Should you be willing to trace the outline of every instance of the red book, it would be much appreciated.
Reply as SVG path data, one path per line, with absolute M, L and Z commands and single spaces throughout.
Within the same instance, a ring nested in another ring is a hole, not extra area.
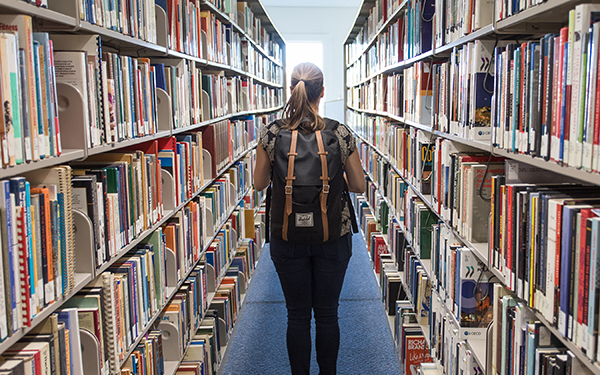
M 506 271 L 505 277 L 508 276 L 506 281 L 507 285 L 510 290 L 514 290 L 513 287 L 512 276 L 513 272 L 512 266 L 513 262 L 513 248 L 512 244 L 513 232 L 513 186 L 508 184 L 506 188 L 507 204 L 507 209 L 506 207 L 507 217 L 506 224 L 507 232 L 505 237 L 506 253 Z
M 433 361 L 429 353 L 429 349 L 425 340 L 425 337 L 421 335 L 406 335 L 405 340 L 405 349 L 404 374 L 413 374 L 417 372 L 417 369 L 421 363 L 428 363 Z
M 437 177 L 436 181 L 437 185 L 436 192 L 437 190 L 437 199 L 438 203 L 437 212 L 439 213 L 441 212 L 442 198 L 443 195 L 442 190 L 442 170 L 441 166 L 442 150 L 441 144 L 442 146 L 443 139 L 440 138 L 440 141 L 438 146 L 436 149 L 438 155 L 437 158 L 439 165 L 435 167 L 437 171 Z
M 588 239 L 588 233 L 591 240 L 591 224 L 588 229 L 587 219 L 595 216 L 592 212 L 592 208 L 587 208 L 580 211 L 581 216 L 580 233 L 580 257 L 579 261 L 578 300 L 578 311 L 577 320 L 578 324 L 582 324 L 587 326 L 588 320 L 589 289 L 590 259 L 591 243 Z
M 560 275 L 561 245 L 562 212 L 563 204 L 559 203 L 556 214 L 556 240 L 555 244 L 556 248 L 555 253 L 555 267 L 554 274 L 555 272 L 554 280 L 555 284 L 554 288 L 555 294 L 554 298 L 555 304 L 554 313 L 555 321 L 558 317 L 559 311 L 559 303 L 555 303 L 560 300 Z
M 404 20 L 403 16 L 402 18 L 401 16 L 397 22 L 398 28 L 399 37 L 398 35 L 398 59 L 397 63 L 404 60 L 404 41 L 405 35 Z
M 526 56 L 529 52 L 527 46 L 527 42 L 521 43 L 521 57 L 520 68 L 521 72 L 520 75 L 522 84 L 519 88 L 520 92 L 520 104 L 516 114 L 519 118 L 518 117 L 519 129 L 520 137 L 517 139 L 521 139 L 526 136 L 526 132 L 523 115 L 523 109 L 526 98 L 526 92 L 527 88 L 525 85 L 525 76 L 528 72 L 527 73 L 526 60 Z M 517 146 L 516 148 L 520 153 L 524 153 L 525 150 L 520 150 L 521 142 L 517 141 Z
M 558 142 L 560 138 L 560 116 L 561 102 L 560 98 L 561 94 L 562 68 L 562 59 L 564 48 L 564 44 L 562 35 L 564 29 L 566 29 L 566 33 L 568 34 L 568 28 L 564 28 L 561 31 L 561 37 L 555 38 L 554 45 L 554 51 L 553 92 L 552 99 L 553 97 L 552 107 L 551 130 L 550 158 L 554 161 L 558 161 L 558 151 L 552 152 L 552 150 L 558 150 Z
M 374 236 L 374 243 L 375 249 L 374 254 L 375 256 L 373 262 L 374 262 L 375 270 L 376 273 L 379 274 L 381 270 L 380 269 L 380 264 L 381 254 L 385 254 L 389 253 L 388 249 L 383 236 L 381 235 L 378 235 Z

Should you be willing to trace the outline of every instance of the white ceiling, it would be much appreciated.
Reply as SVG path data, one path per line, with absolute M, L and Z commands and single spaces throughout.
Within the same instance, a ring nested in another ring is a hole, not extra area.
M 362 2 L 362 0 L 262 0 L 263 5 L 270 7 L 348 7 L 357 8 Z

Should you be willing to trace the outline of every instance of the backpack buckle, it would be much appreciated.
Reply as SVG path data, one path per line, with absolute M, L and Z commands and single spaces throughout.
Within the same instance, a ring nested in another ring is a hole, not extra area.
M 292 186 L 285 186 L 285 194 L 287 195 L 291 195 L 292 193 Z
M 323 187 L 322 192 L 326 194 L 328 194 L 330 189 L 330 185 L 323 185 Z

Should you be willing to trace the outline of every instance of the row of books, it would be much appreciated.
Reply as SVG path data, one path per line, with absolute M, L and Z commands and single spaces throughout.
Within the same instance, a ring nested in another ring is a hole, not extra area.
M 597 189 L 579 185 L 527 184 L 497 176 L 493 179 L 492 212 L 490 231 L 491 265 L 504 275 L 507 287 L 530 306 L 537 310 L 566 337 L 570 339 L 594 361 L 598 358 L 597 330 L 598 322 L 596 281 L 596 240 L 597 224 L 596 203 Z M 499 210 L 500 204 L 505 204 L 506 210 Z
M 376 208 L 385 202 L 378 195 L 377 190 L 368 189 L 366 196 L 354 196 L 354 202 L 358 216 L 362 224 L 363 233 L 367 242 L 374 268 L 378 274 L 384 306 L 389 315 L 395 316 L 393 329 L 397 352 L 403 369 L 408 373 L 414 373 L 422 363 L 428 363 L 432 361 L 429 348 L 422 329 L 429 325 L 428 321 L 430 313 L 431 284 L 415 256 L 411 258 L 414 268 L 408 268 L 415 271 L 414 276 L 419 282 L 408 284 L 409 280 L 404 280 L 408 270 L 396 263 L 397 255 L 390 253 L 390 248 L 397 246 L 405 249 L 404 245 L 397 245 L 393 242 L 388 242 L 391 238 L 382 224 L 385 217 L 385 210 Z M 417 286 L 412 292 L 406 292 L 403 285 L 411 285 Z M 373 229 L 379 225 L 379 232 Z
M 391 125 L 386 137 L 379 136 L 373 137 L 378 149 L 385 151 L 389 141 L 390 148 L 386 159 L 370 151 L 370 145 L 362 144 L 359 150 L 366 168 L 380 183 L 397 212 L 403 212 L 407 206 L 409 197 L 414 196 L 415 191 L 406 187 L 410 184 L 423 195 L 430 196 L 427 204 L 435 209 L 435 214 L 449 223 L 466 240 L 475 243 L 484 243 L 488 241 L 488 217 L 491 211 L 489 200 L 492 187 L 492 176 L 505 174 L 505 158 L 491 156 L 482 152 L 472 152 L 469 148 L 440 137 L 435 137 L 421 130 L 401 125 Z M 388 171 L 390 162 L 392 168 Z
M 202 243 L 198 241 L 201 222 L 190 216 L 187 208 L 181 211 L 183 216 L 175 216 L 158 229 L 85 288 L 67 301 L 63 308 L 71 313 L 78 327 L 71 331 L 71 340 L 79 340 L 79 328 L 87 330 L 98 340 L 100 373 L 149 374 L 164 368 L 164 361 L 173 359 L 163 356 L 162 341 L 166 339 L 161 333 L 165 322 L 173 323 L 179 333 L 176 338 L 170 331 L 165 345 L 178 344 L 180 355 L 184 355 L 189 340 L 209 339 L 202 336 L 203 326 L 212 326 L 221 319 L 228 323 L 225 327 L 230 331 L 240 304 L 240 278 L 249 279 L 258 255 L 253 239 L 244 239 L 245 235 L 254 236 L 254 208 L 242 204 L 235 214 L 229 218 L 201 260 Z M 36 354 L 31 366 L 48 366 L 34 373 L 46 374 L 60 373 L 60 361 L 72 368 L 67 373 L 84 374 L 84 368 L 81 345 L 74 343 L 71 350 L 57 350 L 55 362 L 53 349 L 47 359 Z M 62 315 L 64 311 L 60 311 L 37 326 L 32 333 L 53 333 L 54 321 Z M 5 357 L 31 341 L 46 341 L 47 337 L 26 338 L 3 353 Z M 247 233 L 241 226 L 240 213 L 250 212 L 252 226 Z M 216 253 L 225 254 L 224 265 L 211 272 L 207 272 L 207 267 L 214 269 Z M 159 311 L 163 311 L 156 324 L 159 330 L 145 333 L 149 323 Z M 188 275 L 177 293 L 173 294 L 173 285 Z M 175 253 L 175 264 L 169 264 L 167 252 Z M 208 292 L 215 292 L 209 305 Z M 28 352 L 42 348 L 27 347 Z M 216 292 L 210 288 L 220 285 Z M 136 348 L 130 347 L 138 340 Z M 73 348 L 80 348 L 78 355 Z M 131 357 L 124 357 L 131 350 Z M 216 370 L 216 362 L 210 366 Z M 54 342 L 48 341 L 53 348 Z M 209 275 L 215 278 L 211 282 Z M 45 351 L 50 349 L 46 344 Z
M 440 48 L 474 32 L 492 24 L 492 20 L 495 4 L 498 2 L 486 0 L 465 1 L 459 0 L 435 0 L 435 17 L 436 21 L 434 25 L 433 36 L 435 49 Z
M 597 74 L 600 25 L 597 20 L 600 8 L 597 4 L 581 4 L 569 12 L 569 24 L 561 29 L 559 34 L 548 34 L 538 40 L 528 41 L 519 44 L 513 43 L 495 48 L 496 76 L 503 77 L 495 82 L 493 128 L 495 133 L 491 143 L 495 146 L 515 152 L 534 155 L 576 168 L 581 168 L 590 171 L 598 171 L 598 115 Z
M 3 31 L 0 36 L 0 98 L 3 114 L 0 119 L 0 130 L 1 162 L 3 168 L 61 155 L 62 150 L 58 117 L 57 83 L 61 82 L 62 68 L 55 63 L 62 61 L 62 52 L 56 52 L 56 57 L 54 50 L 62 48 L 50 40 L 47 33 L 33 32 L 32 17 L 21 15 L 1 15 L 0 22 Z
M 348 64 L 358 57 L 358 61 L 348 68 L 347 85 L 351 86 L 384 69 L 397 63 L 427 52 L 433 48 L 433 32 L 432 27 L 435 10 L 435 0 L 409 0 L 406 4 L 405 12 L 400 18 L 389 25 L 388 29 L 378 34 L 376 42 L 363 55 L 352 58 L 355 44 L 346 44 L 346 50 L 350 59 Z
M 581 362 L 572 351 L 567 349 L 551 332 L 547 327 L 534 316 L 523 301 L 513 297 L 510 293 L 499 284 L 495 284 L 493 295 L 493 318 L 495 323 L 489 338 L 492 342 L 490 357 L 492 373 L 514 373 L 518 371 L 527 374 L 591 374 L 590 369 Z
M 170 348 L 168 360 L 182 360 L 178 371 L 189 370 L 195 361 L 207 374 L 216 374 L 216 370 L 226 343 L 221 341 L 229 336 L 241 304 L 241 296 L 254 268 L 258 250 L 252 239 L 245 239 L 246 234 L 253 235 L 253 231 L 246 233 L 240 219 L 247 213 L 254 214 L 254 209 L 243 204 L 224 223 L 222 228 L 213 238 L 213 242 L 208 246 L 200 261 L 193 261 L 194 267 L 185 282 L 164 309 L 158 320 L 158 328 L 167 331 L 167 343 Z M 126 360 L 121 371 L 125 374 L 150 374 L 157 369 L 138 367 L 145 362 L 137 359 L 138 346 L 130 358 Z M 198 252 L 202 249 L 193 244 L 194 251 Z M 168 236 L 165 241 L 166 246 L 170 249 Z M 226 332 L 220 333 L 221 328 Z M 222 327 L 220 321 L 225 323 Z
M 3 287 L 8 317 L 2 335 L 3 339 L 31 321 L 40 310 L 74 288 L 75 255 L 72 234 L 67 223 L 73 223 L 71 206 L 87 215 L 92 224 L 94 264 L 99 267 L 119 255 L 121 249 L 141 235 L 164 215 L 163 207 L 161 167 L 174 175 L 172 190 L 175 194 L 173 208 L 193 197 L 207 179 L 216 178 L 209 170 L 205 180 L 202 174 L 202 146 L 202 133 L 155 140 L 148 144 L 136 146 L 136 151 L 105 154 L 90 157 L 86 162 L 69 167 L 61 167 L 29 173 L 26 177 L 18 177 L 1 183 L 5 190 L 3 202 L 3 242 L 4 254 Z M 192 201 L 168 223 L 194 222 L 196 236 L 190 236 L 201 249 L 212 230 L 202 229 L 209 222 L 213 227 L 226 210 L 231 197 L 240 197 L 250 184 L 249 175 L 251 156 L 235 164 L 219 179 L 202 193 L 198 201 Z M 180 273 L 185 273 L 185 259 L 189 265 L 195 260 L 189 249 L 181 254 Z M 25 279 L 20 279 L 15 271 L 20 266 L 26 267 Z M 205 208 L 211 210 L 211 220 L 207 220 Z M 22 304 L 21 294 L 29 296 Z M 237 144 L 236 155 L 242 147 Z
M 515 15 L 525 10 L 529 9 L 545 2 L 544 0 L 528 0 L 508 1 L 502 0 L 494 3 L 494 8 L 493 13 L 497 21 L 505 19 Z
M 89 125 L 85 132 L 90 147 L 95 147 L 102 144 L 118 142 L 123 140 L 158 133 L 158 126 L 156 94 L 157 80 L 157 71 L 148 58 L 134 58 L 127 56 L 121 56 L 110 52 L 103 46 L 99 35 L 53 35 L 49 37 L 53 41 L 55 52 L 54 57 L 56 69 L 57 82 L 70 84 L 81 92 L 84 106 L 84 123 Z
M 457 246 L 458 242 L 453 236 L 451 227 L 447 226 L 446 222 L 438 220 L 438 215 L 431 211 L 429 205 L 422 201 L 406 183 L 394 170 L 389 173 L 389 183 L 384 188 L 381 180 L 370 184 L 366 195 L 375 211 L 380 213 L 377 217 L 380 223 L 382 234 L 389 234 L 388 243 L 393 245 L 396 262 L 401 270 L 408 258 L 405 254 L 397 252 L 397 246 L 403 246 L 408 242 L 415 250 L 419 262 L 430 260 L 433 282 L 436 286 L 440 295 L 448 296 L 443 299 L 448 302 L 450 310 L 455 312 L 457 319 L 461 318 L 461 300 L 456 297 L 459 292 L 458 288 L 465 280 L 465 276 L 470 266 L 474 272 L 469 276 L 478 275 L 475 271 L 477 259 L 471 254 L 469 248 Z M 484 278 L 477 276 L 474 280 L 480 279 L 480 285 L 485 282 Z M 455 246 L 451 252 L 446 246 Z M 373 259 L 378 260 L 379 255 L 375 253 Z M 410 275 L 407 269 L 404 275 Z M 389 215 L 390 210 L 395 215 Z M 386 194 L 388 200 L 383 199 Z M 392 206 L 388 208 L 388 201 Z M 452 251 L 454 255 L 448 256 Z
M 30 326 L 32 321 L 42 309 L 68 293 L 75 287 L 75 249 L 73 231 L 71 168 L 67 166 L 61 166 L 50 169 L 39 170 L 34 174 L 1 181 L 0 186 L 2 198 L 0 202 L 0 213 L 2 220 L 2 277 L 0 281 L 0 290 L 2 318 L 0 322 L 0 339 L 4 340 L 25 326 Z
M 371 182 L 364 197 L 354 198 L 358 216 L 363 224 L 363 233 L 371 238 L 371 254 L 375 269 L 380 271 L 379 278 L 382 291 L 382 299 L 389 314 L 396 315 L 394 329 L 398 353 L 405 368 L 415 370 L 424 363 L 432 362 L 432 356 L 438 353 L 436 361 L 453 374 L 459 369 L 464 373 L 481 374 L 482 370 L 473 353 L 464 340 L 468 337 L 472 340 L 484 333 L 491 318 L 490 314 L 491 294 L 483 290 L 476 295 L 472 291 L 475 284 L 480 281 L 479 273 L 468 260 L 474 259 L 467 248 L 460 249 L 465 252 L 457 258 L 466 261 L 448 265 L 448 274 L 459 279 L 453 281 L 451 287 L 456 288 L 462 297 L 442 302 L 439 296 L 445 294 L 445 289 L 439 288 L 437 276 L 431 274 L 431 269 L 439 257 L 436 250 L 432 250 L 431 260 L 424 259 L 427 250 L 422 249 L 425 243 L 435 246 L 436 242 L 445 242 L 433 240 L 439 235 L 435 222 L 424 222 L 411 232 L 429 233 L 433 241 L 426 240 L 413 248 L 412 243 L 405 233 L 412 233 L 403 226 L 404 220 L 389 215 L 389 208 L 379 191 L 380 187 Z M 407 329 L 418 338 L 418 350 L 407 356 L 406 337 Z M 431 337 L 432 351 L 430 351 L 424 335 Z M 433 334 L 433 327 L 443 328 L 437 336 Z M 439 326 L 436 319 L 440 319 L 444 324 L 448 323 L 449 327 Z M 477 316 L 477 308 L 484 312 Z M 437 365 L 430 368 L 436 370 L 441 368 Z M 457 266 L 463 267 L 461 273 Z M 487 285 L 484 279 L 482 285 Z
M 348 104 L 356 109 L 382 112 L 432 127 L 436 130 L 481 142 L 489 142 L 492 137 L 492 95 L 494 88 L 494 67 L 493 52 L 494 46 L 509 44 L 505 40 L 500 42 L 476 40 L 452 51 L 449 61 L 432 63 L 427 61 L 418 62 L 398 73 L 387 76 L 379 76 L 369 82 L 348 89 Z M 377 100 L 373 97 L 382 97 L 386 100 Z M 508 137 L 509 132 L 502 132 L 503 136 Z
M 282 64 L 283 60 L 283 50 L 280 44 L 277 42 L 274 34 L 267 31 L 265 27 L 262 26 L 263 22 L 270 23 L 270 21 L 255 15 L 249 2 L 245 1 L 237 1 L 237 22 L 241 29 L 243 29 L 252 40 L 272 57 L 276 61 Z
M 2 142 L 3 166 L 9 166 L 41 158 L 60 155 L 61 147 L 56 98 L 56 84 L 66 83 L 75 87 L 83 94 L 84 112 L 84 123 L 89 124 L 85 133 L 89 147 L 155 134 L 159 131 L 156 88 L 163 89 L 171 98 L 173 125 L 161 124 L 161 130 L 166 130 L 171 126 L 176 129 L 193 125 L 214 118 L 210 112 L 213 107 L 222 109 L 223 114 L 276 107 L 282 104 L 282 89 L 273 88 L 238 77 L 225 78 L 222 72 L 203 75 L 193 62 L 182 59 L 152 59 L 121 56 L 103 49 L 100 35 L 51 35 L 40 33 L 31 33 L 31 17 L 16 14 L 5 21 L 21 32 L 17 34 L 7 33 L 7 48 L 11 47 L 14 52 L 6 54 L 14 59 L 18 59 L 17 40 L 25 45 L 28 36 L 36 35 L 36 41 L 22 48 L 35 56 L 37 64 L 27 63 L 21 68 L 25 73 L 20 75 L 16 64 L 6 64 L 7 71 L 16 74 L 13 86 L 10 79 L 6 79 L 2 89 L 5 105 L 5 130 Z M 41 100 L 29 101 L 28 92 L 19 82 L 27 83 L 30 68 L 38 72 L 33 78 L 39 85 L 28 85 Z M 221 79 L 220 96 L 216 96 L 213 80 Z M 50 63 L 45 62 L 49 58 L 56 67 L 56 76 Z M 19 96 L 26 100 L 15 100 Z M 48 72 L 43 77 L 40 72 Z
M 400 6 L 402 2 L 398 0 L 377 0 L 374 5 L 370 10 L 363 27 L 358 33 L 352 42 L 345 44 L 346 52 L 346 65 L 352 64 L 366 48 L 381 28 L 394 14 Z
M 542 191 L 531 190 L 532 184 L 515 183 L 504 186 L 503 165 L 497 163 L 499 169 L 495 172 L 490 171 L 493 167 L 484 163 L 492 161 L 488 156 L 479 156 L 457 154 L 452 156 L 459 164 L 467 164 L 460 167 L 460 173 L 468 175 L 468 169 L 478 164 L 470 165 L 470 158 L 482 158 L 477 162 L 482 169 L 482 178 L 485 173 L 499 173 L 495 176 L 486 176 L 486 180 L 497 185 L 496 202 L 491 209 L 495 231 L 490 227 L 490 241 L 499 236 L 495 241 L 500 244 L 500 248 L 494 244 L 494 262 L 499 263 L 498 269 L 504 273 L 507 286 L 529 306 L 535 308 L 558 327 L 560 332 L 585 351 L 592 360 L 596 359 L 597 338 L 594 329 L 597 324 L 597 313 L 588 311 L 594 304 L 588 300 L 593 294 L 594 270 L 586 270 L 579 274 L 573 270 L 581 259 L 579 267 L 584 270 L 592 266 L 582 261 L 589 256 L 585 249 L 592 249 L 593 198 L 588 195 L 594 189 L 569 185 L 541 185 Z M 458 300 L 457 291 L 461 284 L 456 279 L 466 271 L 462 268 L 470 258 L 476 262 L 470 265 L 473 270 L 482 269 L 477 264 L 477 258 L 470 254 L 470 249 L 460 246 L 452 234 L 452 228 L 442 221 L 439 225 L 432 225 L 434 236 L 440 238 L 431 244 L 434 253 L 431 257 L 435 285 L 443 303 L 460 319 L 463 315 Z M 543 240 L 550 227 L 548 218 L 556 216 L 545 216 L 544 220 L 539 216 L 551 200 L 554 196 L 560 197 L 559 201 L 565 201 L 565 195 L 571 192 L 580 195 L 579 201 L 575 195 L 571 200 L 574 211 L 569 211 L 569 223 L 574 223 L 573 227 L 564 223 L 552 225 L 560 230 L 561 226 L 573 231 L 573 235 L 568 234 L 563 237 L 571 247 L 555 254 L 541 253 L 540 242 L 547 246 L 548 241 L 530 239 L 530 234 L 535 232 L 542 233 Z M 414 239 L 419 232 L 414 226 L 415 216 L 406 214 L 415 211 L 424 216 L 431 215 L 428 205 L 419 202 L 419 198 L 411 197 L 412 188 L 400 195 L 405 202 L 410 202 L 405 208 L 403 222 L 407 232 L 412 234 L 409 239 L 419 250 L 419 259 L 427 259 L 427 244 Z M 522 207 L 513 214 L 504 214 L 512 218 L 509 223 L 507 218 L 500 219 L 502 214 L 502 204 L 508 207 L 508 197 L 514 202 L 512 207 Z M 574 221 L 582 209 L 590 217 L 588 224 L 589 231 L 584 230 L 586 223 L 579 225 Z M 456 226 L 455 216 L 451 215 L 444 219 L 466 238 L 468 234 L 463 231 L 465 227 L 460 225 Z M 549 195 L 544 204 L 539 200 L 541 193 L 548 190 Z M 480 288 L 490 276 L 490 274 L 478 281 Z M 504 193 L 509 188 L 516 189 L 517 195 Z M 461 327 L 476 322 L 459 320 Z M 527 198 L 530 191 L 536 193 L 533 198 Z M 571 244 L 571 239 L 582 239 L 575 244 Z M 488 232 L 474 229 L 471 233 Z M 478 222 L 487 220 L 487 213 Z M 506 239 L 510 227 L 511 238 Z M 576 275 L 574 282 L 569 275 Z M 507 258 L 509 246 L 511 257 Z M 568 290 L 564 295 L 559 290 Z M 556 274 L 546 270 L 557 270 Z M 462 211 L 467 218 L 469 213 Z M 522 249 L 517 252 L 516 245 Z M 562 262 L 557 266 L 557 259 Z M 585 279 L 586 274 L 592 278 Z M 546 263 L 545 267 L 537 266 Z M 506 242 L 501 243 L 500 237 Z M 474 315 L 465 314 L 470 318 Z
M 487 341 L 485 336 L 469 335 L 468 342 L 465 338 L 454 316 L 446 310 L 443 303 L 435 292 L 432 296 L 432 312 L 428 335 L 431 341 L 431 356 L 436 366 L 423 364 L 421 368 L 423 374 L 454 373 L 458 373 L 476 375 L 485 374 L 488 366 L 486 362 L 486 357 L 477 357 L 475 353 L 475 347 L 485 347 Z M 501 372 L 489 372 L 496 374 Z
M 242 42 L 242 63 L 243 61 L 242 69 L 247 72 L 261 79 L 277 85 L 283 85 L 284 81 L 284 70 L 283 68 L 266 57 L 257 49 L 253 47 L 253 45 L 248 42 Z
M 394 64 L 404 60 L 404 43 L 405 29 L 404 18 L 402 17 L 390 25 L 388 29 L 379 34 L 375 43 L 364 55 L 358 56 L 358 60 L 348 67 L 346 82 L 347 86 L 351 86 Z M 347 64 L 352 63 L 353 59 L 348 54 L 355 48 L 356 44 L 346 44 L 346 50 L 348 59 Z
M 507 41 L 498 42 L 477 40 L 453 51 L 449 61 L 437 64 L 420 62 L 406 69 L 403 90 L 388 90 L 388 102 L 394 102 L 400 96 L 404 104 L 401 114 L 405 119 L 432 126 L 438 130 L 473 140 L 487 142 L 491 139 L 494 145 L 511 151 L 530 154 L 588 170 L 598 170 L 594 150 L 596 118 L 595 113 L 597 49 L 593 29 L 597 5 L 583 3 L 570 12 L 570 25 L 562 29 L 561 35 L 549 34 L 536 41 L 528 41 L 518 44 Z M 379 79 L 368 84 L 364 93 L 355 87 L 349 95 L 349 104 L 356 108 L 382 111 L 387 107 L 384 101 L 365 101 L 363 97 L 372 98 L 374 93 L 385 92 L 386 88 L 368 86 L 386 85 L 385 81 Z M 576 40 L 571 36 L 577 33 L 583 37 Z M 568 111 L 572 106 L 581 110 Z
M 168 33 L 167 41 L 169 49 L 211 61 L 226 64 L 240 69 L 243 60 L 241 50 L 243 40 L 246 36 L 236 32 L 235 24 L 247 33 L 250 38 L 267 53 L 277 61 L 281 61 L 282 48 L 275 40 L 274 35 L 261 26 L 261 18 L 255 17 L 247 2 L 239 2 L 232 0 L 210 3 L 230 19 L 223 22 L 213 10 L 202 10 L 202 4 L 194 1 L 187 1 L 167 2 L 163 0 L 155 2 L 166 12 L 168 23 Z M 245 25 L 250 25 L 249 29 Z
M 100 0 L 79 0 L 79 19 L 120 33 L 152 43 L 156 43 L 157 39 L 156 24 L 155 6 L 153 2 L 147 2 L 139 0 L 124 0 L 120 1 Z
M 494 77 L 503 77 L 499 75 L 494 76 L 495 68 L 493 54 L 494 47 L 506 45 L 508 41 L 495 41 L 476 40 L 453 50 L 449 61 L 432 65 L 432 84 L 427 94 L 431 96 L 432 113 L 420 118 L 422 124 L 431 124 L 433 128 L 442 132 L 460 136 L 466 139 L 488 143 L 492 137 L 491 131 L 492 95 L 494 88 Z
M 183 53 L 196 57 L 205 57 L 206 52 L 203 48 L 203 36 L 202 32 L 207 33 L 206 24 L 204 19 L 210 12 L 201 10 L 201 3 L 193 1 L 176 1 L 170 2 L 162 0 L 157 0 L 156 5 L 162 8 L 166 15 L 167 19 L 167 47 L 171 50 Z M 205 40 L 207 35 L 204 35 Z
M 375 3 L 363 27 L 354 40 L 346 44 L 346 65 L 351 65 L 358 57 L 358 62 L 349 69 L 354 82 L 365 78 L 376 72 L 396 63 L 430 51 L 433 47 L 440 48 L 482 28 L 491 24 L 495 5 L 500 8 L 510 1 L 495 3 L 491 1 L 479 0 L 470 2 L 453 0 L 409 1 L 404 5 L 406 9 L 404 14 L 397 20 L 393 22 L 384 30 L 379 31 L 383 25 L 402 3 L 398 1 L 380 0 Z M 361 56 L 365 48 L 377 33 L 377 40 L 367 53 Z M 362 65 L 361 70 L 355 70 L 357 65 Z M 432 22 L 435 16 L 436 23 Z

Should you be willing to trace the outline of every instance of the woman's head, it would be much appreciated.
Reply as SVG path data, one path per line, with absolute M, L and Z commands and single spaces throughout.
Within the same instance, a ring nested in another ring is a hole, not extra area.
M 284 109 L 283 119 L 286 129 L 291 130 L 298 130 L 306 132 L 321 130 L 325 128 L 325 122 L 319 114 L 318 109 L 319 100 L 323 95 L 324 90 L 323 83 L 323 73 L 317 66 L 311 63 L 301 63 L 293 69 L 291 77 L 291 95 Z M 308 118 L 308 121 L 303 119 Z

